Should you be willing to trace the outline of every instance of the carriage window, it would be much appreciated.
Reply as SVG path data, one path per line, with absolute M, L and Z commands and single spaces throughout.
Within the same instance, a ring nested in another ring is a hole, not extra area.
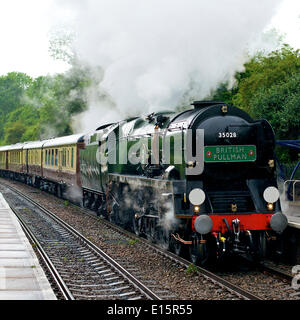
M 55 166 L 57 166 L 58 162 L 58 149 L 55 149 Z
M 73 169 L 74 165 L 74 148 L 72 148 L 71 153 L 71 166 Z
M 51 152 L 51 165 L 54 166 L 54 149 L 52 149 Z
M 64 147 L 63 152 L 63 166 L 66 167 L 66 150 Z

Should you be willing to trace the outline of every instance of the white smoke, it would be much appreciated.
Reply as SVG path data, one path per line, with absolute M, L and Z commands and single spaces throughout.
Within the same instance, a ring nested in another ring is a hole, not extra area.
M 164 213 L 159 221 L 159 226 L 161 227 L 168 232 L 174 229 L 179 222 L 179 221 L 174 215 L 174 208 L 172 203 L 166 202 L 164 205 Z
M 163 109 L 175 109 L 184 96 L 200 99 L 205 97 L 222 82 L 232 80 L 236 71 L 241 71 L 247 58 L 247 48 L 257 47 L 257 41 L 276 12 L 281 0 L 254 0 L 250 1 L 236 0 L 153 0 L 149 1 L 133 0 L 57 0 L 58 9 L 73 11 L 74 16 L 73 25 L 77 38 L 75 45 L 79 57 L 91 65 L 100 65 L 104 70 L 104 76 L 101 86 L 114 103 L 98 100 L 91 95 L 89 111 L 80 117 L 83 127 L 89 128 L 111 121 L 119 120 L 127 116 L 133 116 Z

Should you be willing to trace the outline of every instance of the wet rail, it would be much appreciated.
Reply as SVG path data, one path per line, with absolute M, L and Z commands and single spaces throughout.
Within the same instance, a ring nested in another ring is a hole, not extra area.
M 160 300 L 161 298 L 112 258 L 79 233 L 75 229 L 53 214 L 48 210 L 18 190 L 10 186 L 6 185 L 19 199 L 19 201 L 9 201 L 10 205 L 22 222 L 23 227 L 27 230 L 30 235 L 31 240 L 38 245 L 40 253 L 49 269 L 65 299 L 119 299 L 128 300 L 141 299 Z

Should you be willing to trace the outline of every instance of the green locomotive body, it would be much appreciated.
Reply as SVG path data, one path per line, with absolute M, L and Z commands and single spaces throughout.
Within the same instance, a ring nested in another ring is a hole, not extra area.
M 143 235 L 178 253 L 188 248 L 193 262 L 197 263 L 206 261 L 211 254 L 215 257 L 225 251 L 245 252 L 250 251 L 265 255 L 266 232 L 273 229 L 280 233 L 286 226 L 286 217 L 282 215 L 278 198 L 271 203 L 264 198 L 263 193 L 277 187 L 275 175 L 274 152 L 275 143 L 273 130 L 266 120 L 255 121 L 244 111 L 220 102 L 194 102 L 194 109 L 178 113 L 172 112 L 153 113 L 143 118 L 139 117 L 100 127 L 96 132 L 86 136 L 85 148 L 80 151 L 80 161 L 84 204 L 122 227 L 134 230 L 139 235 Z M 197 194 L 193 201 L 191 193 Z

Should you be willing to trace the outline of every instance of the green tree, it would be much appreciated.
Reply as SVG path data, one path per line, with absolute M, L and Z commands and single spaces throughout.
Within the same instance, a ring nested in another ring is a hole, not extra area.
M 281 140 L 296 139 L 300 139 L 300 54 L 299 50 L 294 50 L 285 44 L 282 48 L 265 55 L 261 53 L 251 58 L 245 65 L 244 71 L 235 74 L 236 84 L 233 89 L 228 89 L 226 84 L 221 84 L 211 97 L 214 99 L 221 100 L 239 107 L 247 112 L 255 119 L 265 119 L 270 122 L 275 132 L 276 139 Z M 284 148 L 278 148 L 278 154 L 280 159 L 285 162 L 296 160 L 298 157 L 298 152 Z
M 300 139 L 300 73 L 291 76 L 285 83 L 276 84 L 268 88 L 260 88 L 252 98 L 251 101 L 251 107 L 254 117 L 259 118 L 265 118 L 269 120 L 273 127 L 277 129 L 276 135 L 277 139 Z
M 10 113 L 7 118 L 4 129 L 4 140 L 5 144 L 13 144 L 16 140 L 14 136 L 14 129 L 16 132 L 17 142 L 22 142 L 30 140 L 36 140 L 39 138 L 39 134 L 36 129 L 35 131 L 31 128 L 37 128 L 39 125 L 39 113 L 37 109 L 30 105 L 26 105 L 18 108 Z
M 272 52 L 266 56 L 259 54 L 252 58 L 249 62 L 245 64 L 245 71 L 236 75 L 238 91 L 234 96 L 232 100 L 234 105 L 243 109 L 253 115 L 258 112 L 252 108 L 254 107 L 252 101 L 257 92 L 263 90 L 267 90 L 273 86 L 284 84 L 294 75 L 300 72 L 300 54 L 299 50 L 294 50 L 285 44 L 281 49 Z
M 32 82 L 32 78 L 27 75 L 23 73 L 11 72 L 4 76 L 0 76 L 0 142 L 4 140 L 4 130 L 7 119 L 9 113 L 13 111 L 22 105 L 22 102 L 25 92 Z
M 14 144 L 20 142 L 22 137 L 26 130 L 26 125 L 19 120 L 15 122 L 10 126 L 9 126 L 4 129 L 5 135 L 5 144 L 10 145 L 10 144 Z

